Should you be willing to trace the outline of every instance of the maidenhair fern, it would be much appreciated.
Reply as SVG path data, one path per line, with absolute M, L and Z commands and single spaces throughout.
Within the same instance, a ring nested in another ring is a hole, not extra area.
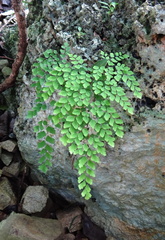
M 141 98 L 141 94 L 139 84 L 135 78 L 133 72 L 121 61 L 129 57 L 121 52 L 106 54 L 108 53 L 100 52 L 100 60 L 90 67 L 84 61 L 81 56 L 71 53 L 68 43 L 63 45 L 59 53 L 55 50 L 50 49 L 45 51 L 33 66 L 33 82 L 32 87 L 35 87 L 37 97 L 36 104 L 28 114 L 30 118 L 36 116 L 38 112 L 48 109 L 51 114 L 45 119 L 41 121 L 33 128 L 37 136 L 41 157 L 39 161 L 40 165 L 39 169 L 46 172 L 51 165 L 51 159 L 55 157 L 53 154 L 54 151 L 53 146 L 55 142 L 54 138 L 55 128 L 49 125 L 50 120 L 55 127 L 61 129 L 61 137 L 60 139 L 64 146 L 68 146 L 70 153 L 77 156 L 74 166 L 78 171 L 78 186 L 81 191 L 81 195 L 86 199 L 91 198 L 91 187 L 95 173 L 96 166 L 100 161 L 100 155 L 106 156 L 106 150 L 105 146 L 107 143 L 113 148 L 117 137 L 123 138 L 124 132 L 123 121 L 115 106 L 115 102 L 123 108 L 128 114 L 133 114 L 133 109 L 129 100 L 125 93 L 127 88 L 132 90 L 135 97 Z

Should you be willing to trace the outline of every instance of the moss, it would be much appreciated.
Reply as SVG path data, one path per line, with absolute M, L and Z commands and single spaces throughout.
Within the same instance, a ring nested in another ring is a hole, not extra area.
M 12 58 L 14 58 L 16 54 L 17 50 L 18 34 L 18 29 L 16 25 L 15 27 L 8 29 L 7 33 L 4 35 L 5 41 L 5 47 L 6 49 L 10 49 L 10 53 Z
M 33 2 L 29 4 L 28 3 L 29 12 L 27 20 L 28 26 L 32 24 L 36 21 L 39 21 L 41 18 L 41 14 L 39 13 L 42 13 L 42 0 L 33 0 Z

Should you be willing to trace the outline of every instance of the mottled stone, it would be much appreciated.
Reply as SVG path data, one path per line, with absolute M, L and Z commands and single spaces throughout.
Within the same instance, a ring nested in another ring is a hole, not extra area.
M 8 240 L 21 240 L 44 240 L 48 239 L 49 240 L 53 240 L 57 238 L 61 233 L 61 229 L 60 225 L 58 221 L 53 219 L 47 219 L 35 217 L 31 217 L 23 214 L 18 214 L 12 213 L 7 219 L 2 221 L 0 224 L 0 235 L 1 239 Z
M 0 210 L 2 210 L 8 206 L 11 205 L 15 205 L 16 203 L 16 199 L 10 184 L 7 178 L 3 177 L 0 180 Z
M 135 67 L 135 71 L 139 72 L 142 76 L 143 81 L 141 81 L 141 86 L 144 92 L 145 96 L 155 101 L 155 106 L 152 106 L 157 110 L 161 110 L 165 111 L 165 73 L 164 69 L 165 61 L 165 56 L 164 52 L 165 46 L 165 10 L 163 5 L 157 5 L 153 6 L 149 5 L 146 0 L 145 5 L 143 5 L 137 9 L 137 15 L 136 19 L 133 24 L 136 37 L 137 44 L 136 49 L 141 60 L 141 61 L 136 63 Z
M 5 78 L 9 76 L 12 70 L 11 68 L 6 66 L 7 67 L 3 67 L 2 71 L 3 75 Z
M 18 162 L 13 163 L 15 162 L 12 163 L 8 166 L 3 167 L 2 172 L 4 173 L 2 174 L 8 177 L 18 176 L 20 169 L 20 163 Z
M 42 186 L 28 186 L 26 190 L 22 197 L 21 201 L 22 203 L 22 208 L 23 212 L 28 213 L 34 213 L 41 212 L 46 206 L 46 205 L 49 195 L 47 188 L 46 188 Z
M 0 159 L 1 157 L 2 162 L 7 166 L 11 163 L 13 158 L 13 154 L 8 152 L 4 152 L 6 153 L 2 153 Z
M 8 66 L 9 62 L 8 64 L 8 60 L 4 59 L 0 59 L 0 69 L 1 71 L 4 67 Z
M 16 141 L 12 140 L 7 140 L 5 141 L 4 141 L 0 144 L 3 149 L 8 151 L 9 152 L 13 152 L 15 149 L 17 145 Z

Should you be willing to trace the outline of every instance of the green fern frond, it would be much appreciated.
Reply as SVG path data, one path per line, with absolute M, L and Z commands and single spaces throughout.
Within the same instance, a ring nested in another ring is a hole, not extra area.
M 34 131 L 38 140 L 38 147 L 40 150 L 39 169 L 45 173 L 51 165 L 54 150 L 55 140 L 55 127 L 60 128 L 62 136 L 60 140 L 64 146 L 68 146 L 69 152 L 77 157 L 75 165 L 79 175 L 78 180 L 78 187 L 81 191 L 81 195 L 86 199 L 91 198 L 91 188 L 95 174 L 95 170 L 100 160 L 101 155 L 106 156 L 106 152 L 105 143 L 114 148 L 116 138 L 124 136 L 124 123 L 120 115 L 114 107 L 116 104 L 121 106 L 128 114 L 133 114 L 133 109 L 130 101 L 126 93 L 126 89 L 130 89 L 137 98 L 142 98 L 141 90 L 134 74 L 122 61 L 129 56 L 120 52 L 108 54 L 102 51 L 100 53 L 100 60 L 91 67 L 87 66 L 81 56 L 71 53 L 69 45 L 66 42 L 62 47 L 59 54 L 56 50 L 48 49 L 43 53 L 43 57 L 39 57 L 33 67 L 32 74 L 33 72 L 32 85 L 36 91 L 36 104 L 31 111 L 28 112 L 28 118 L 35 117 L 39 111 L 44 111 L 48 109 L 51 113 L 46 120 L 40 122 L 34 127 Z M 58 96 L 58 100 L 54 101 L 54 95 L 55 91 Z M 51 126 L 48 125 L 51 120 Z

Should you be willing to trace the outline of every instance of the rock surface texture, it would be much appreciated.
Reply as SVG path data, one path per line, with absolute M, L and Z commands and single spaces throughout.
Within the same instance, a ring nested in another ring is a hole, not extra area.
M 1 239 L 10 240 L 47 240 L 45 239 L 53 240 L 57 238 L 61 233 L 61 227 L 58 221 L 57 220 L 49 219 L 45 219 L 36 217 L 32 217 L 22 214 L 15 214 L 15 213 L 10 215 L 7 219 L 2 221 L 0 225 L 0 235 Z
M 0 210 L 2 210 L 8 206 L 8 205 L 12 205 L 16 204 L 16 198 L 14 194 L 10 184 L 7 178 L 3 177 L 0 180 Z
M 45 187 L 41 186 L 29 186 L 26 190 L 23 196 L 22 197 L 22 206 L 23 212 L 31 214 L 33 213 L 40 212 L 43 210 L 46 205 L 49 195 L 48 196 L 48 191 Z M 33 205 L 32 203 L 33 201 Z
M 34 62 L 36 57 L 48 48 L 55 48 L 67 41 L 71 44 L 77 54 L 82 54 L 89 60 L 97 60 L 97 51 L 101 49 L 112 51 L 130 51 L 132 67 L 140 82 L 143 92 L 143 98 L 140 102 L 133 99 L 137 112 L 131 123 L 130 131 L 125 134 L 124 138 L 116 143 L 116 147 L 108 149 L 107 154 L 98 166 L 96 176 L 92 189 L 93 200 L 85 201 L 86 211 L 98 225 L 105 229 L 107 236 L 112 236 L 121 240 L 156 240 L 165 239 L 165 190 L 165 120 L 164 116 L 165 108 L 164 104 L 165 96 L 165 25 L 165 5 L 161 3 L 155 5 L 153 0 L 150 5 L 146 2 L 142 4 L 143 1 L 126 0 L 119 4 L 115 12 L 109 16 L 97 1 L 78 0 L 64 1 L 43 0 L 42 4 L 34 0 L 33 5 L 29 5 L 28 27 L 29 37 L 28 56 L 30 63 Z M 51 187 L 72 203 L 76 200 L 83 202 L 77 187 L 77 173 L 72 168 L 72 160 L 68 153 L 67 148 L 63 147 L 59 140 L 59 133 L 56 134 L 55 139 L 53 166 L 46 175 L 37 172 L 39 153 L 35 135 L 32 130 L 36 120 L 44 119 L 45 115 L 40 115 L 35 119 L 27 121 L 26 114 L 32 108 L 36 93 L 30 87 L 30 76 L 28 72 L 28 62 L 24 67 L 27 71 L 23 79 L 23 84 L 19 87 L 18 94 L 19 104 L 18 117 L 15 123 L 15 133 L 18 140 L 18 145 L 24 159 L 30 164 L 42 183 Z M 80 27 L 83 34 L 79 34 Z

